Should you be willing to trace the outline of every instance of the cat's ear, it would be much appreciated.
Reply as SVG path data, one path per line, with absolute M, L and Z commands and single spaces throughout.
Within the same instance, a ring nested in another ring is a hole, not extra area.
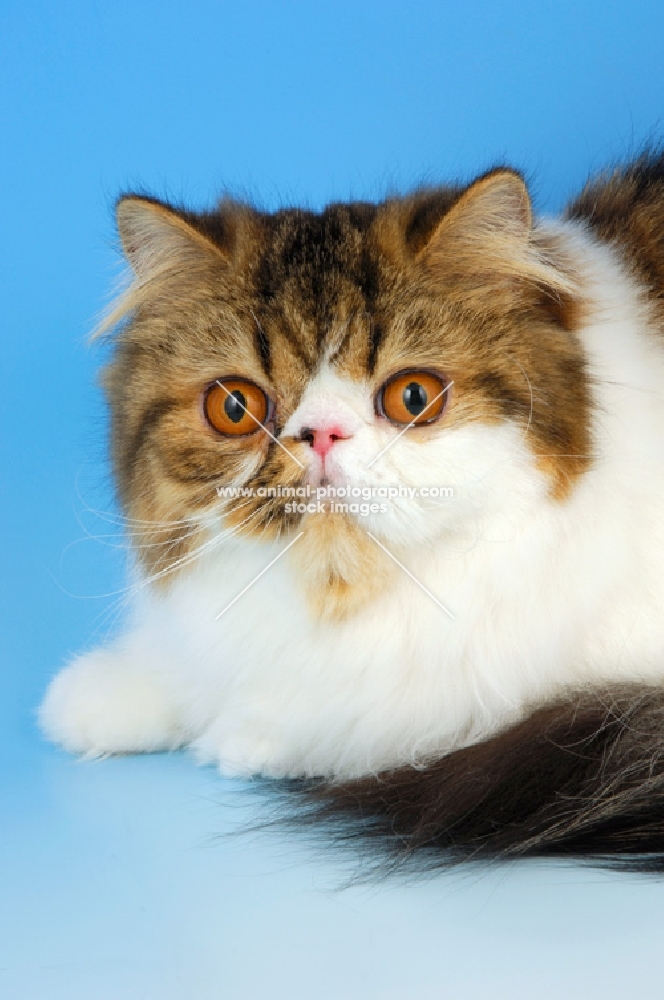
M 199 217 L 197 226 L 182 213 L 154 200 L 130 194 L 119 200 L 116 207 L 117 225 L 124 253 L 134 273 L 133 280 L 122 294 L 112 304 L 92 335 L 93 339 L 107 335 L 148 299 L 166 299 L 177 290 L 187 289 L 190 296 L 197 282 L 207 282 L 211 278 L 218 281 L 220 261 L 226 267 L 232 256 L 224 248 L 224 239 L 228 234 L 220 213 L 203 221 Z M 200 225 L 214 226 L 214 240 L 201 230 Z
M 532 227 L 532 215 L 530 198 L 525 183 L 519 174 L 510 170 L 499 170 L 482 177 L 468 188 L 441 221 L 424 248 L 427 255 L 445 254 L 454 247 L 456 251 L 465 246 L 469 250 L 493 241 L 523 243 L 527 241 Z
M 120 199 L 116 207 L 117 226 L 125 255 L 139 280 L 145 280 L 156 274 L 194 264 L 210 257 L 225 260 L 229 259 L 223 250 L 171 208 L 150 199 L 130 195 Z
M 460 282 L 468 288 L 508 290 L 513 282 L 530 282 L 556 296 L 572 293 L 574 285 L 568 270 L 551 250 L 551 241 L 544 240 L 533 226 L 531 202 L 525 182 L 517 172 L 507 169 L 500 169 L 485 175 L 470 186 L 441 220 L 419 253 L 420 258 L 427 268 L 454 282 Z

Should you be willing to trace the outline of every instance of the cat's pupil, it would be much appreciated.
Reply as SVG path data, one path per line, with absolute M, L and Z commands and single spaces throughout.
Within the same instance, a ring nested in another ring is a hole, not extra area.
M 225 399 L 224 409 L 226 414 L 231 421 L 238 424 L 242 419 L 245 413 L 246 403 L 246 398 L 240 390 L 235 390 Z
M 416 382 L 410 382 L 404 389 L 402 397 L 403 403 L 407 411 L 414 416 L 418 416 L 425 408 L 427 404 L 427 394 L 423 386 Z

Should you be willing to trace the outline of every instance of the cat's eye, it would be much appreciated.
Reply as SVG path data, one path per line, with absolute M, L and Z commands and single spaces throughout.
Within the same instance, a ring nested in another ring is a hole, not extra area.
M 393 423 L 407 425 L 412 423 L 416 425 L 428 424 L 438 419 L 444 409 L 446 398 L 446 382 L 441 376 L 427 370 L 406 370 L 398 373 L 390 378 L 380 389 L 377 399 L 377 411 Z
M 229 436 L 244 436 L 254 433 L 265 423 L 269 415 L 269 402 L 265 393 L 255 383 L 239 378 L 227 378 L 218 380 L 210 386 L 205 395 L 204 408 L 206 419 L 217 432 Z

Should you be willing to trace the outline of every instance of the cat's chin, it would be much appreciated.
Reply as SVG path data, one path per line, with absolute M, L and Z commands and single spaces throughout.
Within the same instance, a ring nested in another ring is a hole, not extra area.
M 395 566 L 367 533 L 350 515 L 333 514 L 306 516 L 300 527 L 302 536 L 289 554 L 296 576 L 312 614 L 319 619 L 337 621 L 351 617 L 382 592 L 389 588 L 395 572 Z

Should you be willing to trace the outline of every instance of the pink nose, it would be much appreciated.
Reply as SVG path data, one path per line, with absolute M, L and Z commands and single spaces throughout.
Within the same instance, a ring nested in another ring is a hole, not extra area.
M 344 433 L 343 429 L 337 425 L 321 428 L 303 427 L 300 434 L 301 440 L 306 441 L 323 460 L 336 441 L 347 439 L 350 435 Z

